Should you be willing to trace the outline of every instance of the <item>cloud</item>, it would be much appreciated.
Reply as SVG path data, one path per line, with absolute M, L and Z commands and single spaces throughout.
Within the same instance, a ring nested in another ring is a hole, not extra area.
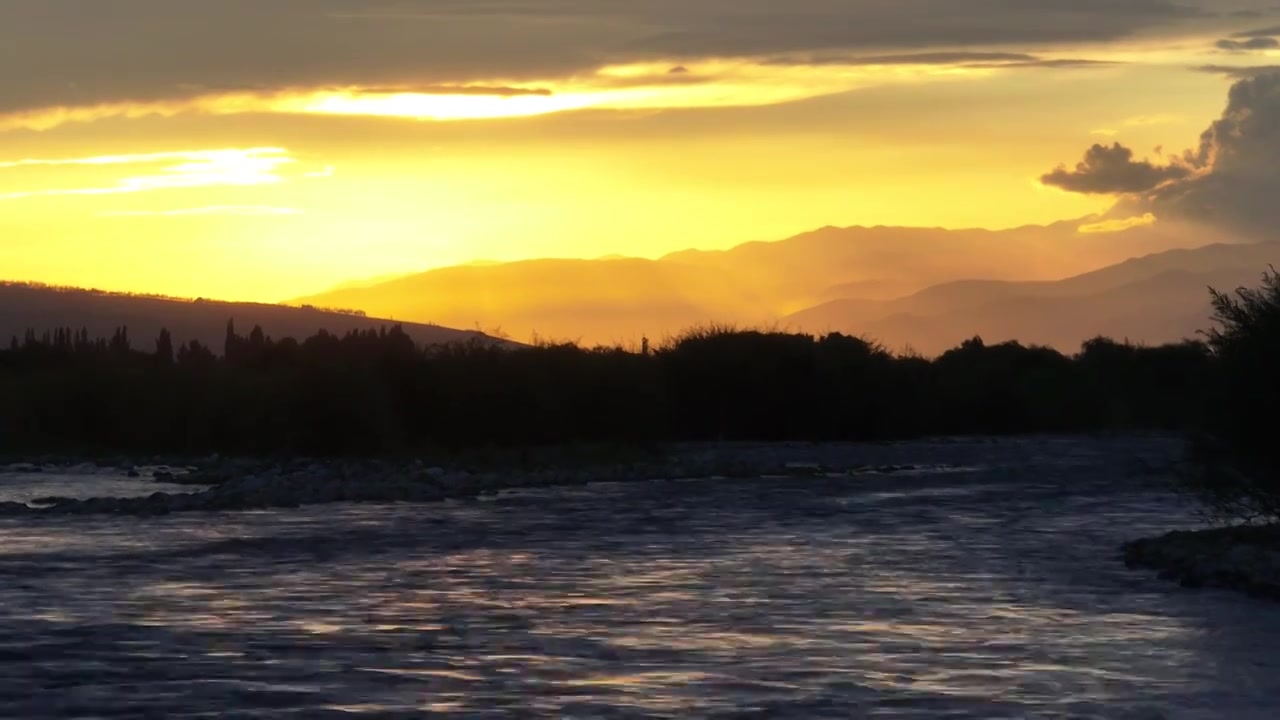
M 1122 64 L 1117 62 L 1076 58 L 1045 58 L 1026 53 L 963 51 L 928 52 L 881 55 L 824 54 L 806 55 L 788 55 L 766 58 L 761 64 L 772 65 L 913 66 L 922 65 L 947 66 L 976 69 L 1024 68 L 1041 67 L 1048 68 L 1099 67 Z
M 235 149 L 203 150 L 51 159 L 33 158 L 0 162 L 0 170 L 40 167 L 54 168 L 81 166 L 162 166 L 150 173 L 132 174 L 118 178 L 112 184 L 91 186 L 49 187 L 0 192 L 0 200 L 16 200 L 39 197 L 84 196 L 128 194 L 170 189 L 222 186 L 247 186 L 273 184 L 284 181 L 278 169 L 295 162 L 283 148 L 249 148 Z
M 1142 215 L 1124 218 L 1109 219 L 1081 225 L 1077 229 L 1078 233 L 1089 234 L 1100 234 L 1120 232 L 1138 227 L 1143 227 L 1155 224 L 1157 220 L 1156 216 L 1150 212 Z
M 822 53 L 809 55 L 787 55 L 765 58 L 761 62 L 766 65 L 955 65 L 977 62 L 1012 62 L 1036 60 L 1035 56 L 1023 53 L 958 51 L 930 52 L 881 55 L 863 55 Z
M 129 117 L 213 95 L 338 87 L 392 88 L 488 85 L 522 88 L 547 80 L 564 82 L 607 66 L 662 62 L 667 69 L 719 58 L 754 58 L 811 53 L 909 54 L 963 48 L 996 53 L 1033 47 L 1044 50 L 1160 33 L 1181 33 L 1189 20 L 1226 33 L 1228 21 L 1204 10 L 1220 0 L 859 0 L 647 0 L 638 3 L 583 0 L 220 0 L 205 2 L 168 0 L 6 0 L 0 10 L 0 115 L 59 111 L 77 119 L 100 116 Z
M 1280 100 L 1280 71 L 1264 72 L 1237 81 L 1230 89 L 1225 110 L 1202 134 L 1198 146 L 1185 151 L 1167 165 L 1155 165 L 1147 161 L 1134 161 L 1130 150 L 1117 144 L 1109 148 L 1095 145 L 1073 172 L 1062 167 L 1045 176 L 1044 181 L 1066 190 L 1084 193 L 1112 192 L 1122 195 L 1106 217 L 1114 221 L 1150 213 L 1162 219 L 1188 221 L 1213 226 L 1248 238 L 1275 240 L 1280 223 Z
M 1269 27 L 1245 31 L 1236 32 L 1231 35 L 1232 38 L 1263 38 L 1276 36 L 1280 36 L 1280 26 Z
M 1250 66 L 1204 65 L 1193 68 L 1198 71 L 1213 74 L 1220 74 L 1231 79 L 1248 79 L 1260 75 L 1280 72 L 1280 65 Z
M 1043 184 L 1071 192 L 1089 194 L 1117 194 L 1149 191 L 1164 183 L 1186 177 L 1193 171 L 1181 165 L 1156 165 L 1147 160 L 1134 161 L 1134 151 L 1116 142 L 1111 147 L 1096 143 L 1086 153 L 1084 159 L 1071 170 L 1063 165 L 1039 178 Z
M 1272 240 L 1280 223 L 1280 205 L 1275 201 L 1280 195 L 1280 73 L 1273 72 L 1238 81 L 1231 87 L 1225 112 L 1202 135 L 1198 147 L 1183 154 L 1185 161 L 1203 171 L 1142 197 L 1136 204 L 1146 205 L 1158 214 L 1217 224 L 1236 231 L 1262 235 Z
M 1265 50 L 1280 48 L 1280 41 L 1273 37 L 1258 36 L 1243 40 L 1221 39 L 1214 44 L 1217 49 L 1231 52 L 1245 52 Z
M 962 67 L 978 69 L 983 68 L 997 69 L 1004 68 L 1041 68 L 1074 69 L 1114 67 L 1125 63 L 1117 61 L 1100 60 L 1081 58 L 1052 58 L 1048 59 L 1036 58 L 1031 60 L 997 63 L 970 63 L 960 66 Z
M 192 161 L 202 161 L 211 163 L 224 162 L 229 158 L 236 157 L 252 158 L 263 156 L 283 156 L 288 154 L 288 150 L 272 147 L 260 147 L 243 149 L 175 151 L 138 154 L 109 155 L 74 158 L 64 158 L 52 159 L 32 158 L 9 161 L 0 161 L 0 169 L 8 169 L 28 167 L 103 166 L 118 165 L 138 165 L 162 163 L 175 160 Z
M 216 93 L 174 101 L 132 102 L 30 111 L 0 116 L 0 129 L 48 130 L 68 123 L 87 122 L 111 118 L 170 117 L 188 113 L 219 115 L 266 113 L 379 117 L 435 121 L 450 121 L 526 117 L 589 109 L 630 110 L 755 106 L 794 101 L 885 83 L 937 77 L 977 76 L 989 71 L 928 64 L 910 65 L 834 65 L 766 64 L 750 58 L 704 60 L 684 67 L 684 72 L 672 73 L 670 66 L 663 62 L 604 66 L 592 72 L 562 81 L 548 80 L 528 89 L 516 85 L 406 88 L 353 86 Z

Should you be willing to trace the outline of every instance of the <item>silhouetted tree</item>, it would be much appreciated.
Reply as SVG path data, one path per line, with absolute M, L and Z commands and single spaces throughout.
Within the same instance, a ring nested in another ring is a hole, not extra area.
M 156 350 L 155 355 L 158 362 L 162 365 L 172 365 L 174 362 L 174 350 L 171 335 L 167 329 L 162 329 L 156 343 Z
M 1250 522 L 1266 522 L 1280 519 L 1280 456 L 1277 451 L 1280 404 L 1280 276 L 1274 268 L 1263 274 L 1259 288 L 1241 288 L 1230 294 L 1211 289 L 1214 326 L 1205 333 L 1217 364 L 1203 433 L 1193 451 L 1193 473 L 1188 480 L 1191 487 L 1219 519 Z
M 688 440 L 860 440 L 965 433 L 1018 433 L 1189 427 L 1199 420 L 1219 352 L 1197 342 L 1143 349 L 1098 338 L 1071 358 L 1051 349 L 973 339 L 935 359 L 894 354 L 864 339 L 834 333 L 823 337 L 711 327 L 694 329 L 646 353 L 561 343 L 509 349 L 482 342 L 418 348 L 400 326 L 335 335 L 322 330 L 310 338 L 274 340 L 257 327 L 244 339 L 229 321 L 223 356 L 192 340 L 173 350 L 173 337 L 163 331 L 152 354 L 131 350 L 124 327 L 108 341 L 61 328 L 42 340 L 33 329 L 0 357 L 0 450 L 77 450 L 92 448 L 122 451 L 367 453 L 581 443 L 651 443 Z
M 111 341 L 109 346 L 112 351 L 118 354 L 123 354 L 128 353 L 131 349 L 131 344 L 128 335 L 128 328 L 123 326 L 117 329 Z

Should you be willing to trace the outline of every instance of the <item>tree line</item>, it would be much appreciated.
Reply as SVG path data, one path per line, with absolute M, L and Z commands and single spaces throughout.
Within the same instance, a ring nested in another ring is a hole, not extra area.
M 1209 341 L 1142 347 L 1098 337 L 1070 356 L 1048 348 L 970 340 L 934 359 L 892 353 L 868 340 L 839 334 L 821 336 L 712 327 L 692 330 L 651 350 L 553 344 L 513 349 L 478 343 L 419 347 L 398 326 L 336 335 L 322 331 L 306 339 L 273 339 L 256 327 L 243 335 L 230 323 L 222 349 L 189 342 L 176 347 L 167 331 L 138 348 L 123 326 L 107 339 L 64 327 L 13 339 L 0 354 L 0 453 L 69 452 L 372 454 L 595 443 L 638 445 L 707 440 L 883 440 L 935 435 L 1186 429 L 1195 427 L 1209 414 L 1220 351 Z

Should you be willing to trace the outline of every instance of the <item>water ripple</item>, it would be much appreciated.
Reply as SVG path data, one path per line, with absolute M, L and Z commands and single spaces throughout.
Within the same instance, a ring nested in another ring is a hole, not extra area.
M 507 495 L 496 500 L 421 506 L 328 506 L 289 511 L 159 518 L 24 518 L 0 520 L 0 717 L 276 717 L 851 718 L 1274 718 L 1280 695 L 1280 606 L 1220 592 L 1183 590 L 1118 563 L 1115 550 L 1123 539 L 1186 524 L 1179 503 L 1149 481 L 1133 481 L 1132 458 L 1172 452 L 1156 441 L 1031 440 L 993 444 L 955 443 L 868 447 L 868 463 L 936 465 L 944 472 L 874 477 L 608 485 Z

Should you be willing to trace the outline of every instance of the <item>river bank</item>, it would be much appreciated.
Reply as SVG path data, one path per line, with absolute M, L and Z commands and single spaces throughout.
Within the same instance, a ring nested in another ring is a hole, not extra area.
M 457 466 L 433 466 L 420 460 L 406 461 L 368 460 L 267 462 L 250 460 L 211 461 L 200 466 L 168 465 L 108 469 L 84 464 L 68 466 L 20 464 L 0 468 L 0 473 L 30 473 L 105 472 L 154 483 L 156 491 L 143 497 L 39 497 L 28 503 L 12 501 L 0 502 L 0 514 L 110 514 L 150 516 L 181 512 L 206 512 L 286 508 L 342 502 L 433 502 L 494 496 L 500 492 L 613 483 L 690 479 L 790 478 L 935 473 L 965 470 L 951 466 L 870 465 L 831 447 L 820 448 L 823 459 L 813 459 L 813 453 L 788 453 L 783 445 L 755 453 L 743 448 L 676 448 L 661 458 L 630 462 L 530 469 L 480 470 Z
M 1128 542 L 1123 547 L 1123 557 L 1128 566 L 1158 570 L 1162 579 L 1176 581 L 1188 588 L 1214 587 L 1230 589 L 1273 600 L 1280 600 L 1280 525 L 1240 526 L 1190 531 L 1177 531 L 1158 536 Z
M 0 474 L 105 474 L 156 484 L 153 492 L 115 498 L 109 492 L 88 497 L 46 495 L 23 502 L 10 498 L 0 503 L 0 515 L 31 514 L 111 514 L 149 516 L 173 513 L 289 508 L 338 502 L 432 502 L 492 496 L 499 492 L 605 483 L 690 479 L 794 478 L 925 475 L 942 476 L 980 466 L 995 449 L 1080 444 L 1081 438 L 1044 436 L 1036 438 L 946 438 L 896 443 L 702 443 L 671 445 L 647 451 L 591 448 L 529 451 L 451 459 L 439 465 L 425 459 L 269 459 L 206 457 L 201 459 L 152 457 L 138 465 L 116 459 L 117 466 L 55 458 L 0 466 Z M 1105 445 L 1139 443 L 1156 451 L 1135 454 L 1126 470 L 1130 475 L 1157 476 L 1176 453 L 1176 438 L 1155 436 L 1095 438 Z

